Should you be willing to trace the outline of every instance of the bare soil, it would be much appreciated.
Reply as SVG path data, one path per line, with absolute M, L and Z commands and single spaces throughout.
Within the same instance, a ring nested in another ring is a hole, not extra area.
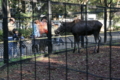
M 81 53 L 79 54 L 78 54 L 71 52 L 67 52 L 59 54 L 55 54 L 51 55 L 48 57 L 40 57 L 36 59 L 34 59 L 29 62 L 25 62 L 21 64 L 17 64 L 12 66 L 10 66 L 6 69 L 0 72 L 0 78 L 2 78 L 6 80 L 8 79 L 11 80 L 88 80 L 111 80 L 109 79 L 110 75 L 113 79 L 114 80 L 120 80 L 120 46 L 112 46 L 111 50 L 109 46 L 101 46 L 100 48 L 100 52 L 98 53 L 93 53 L 93 47 L 86 49 L 81 49 Z M 111 51 L 111 56 L 110 54 Z M 87 74 L 88 71 L 88 76 Z M 111 63 L 110 61 L 111 59 Z

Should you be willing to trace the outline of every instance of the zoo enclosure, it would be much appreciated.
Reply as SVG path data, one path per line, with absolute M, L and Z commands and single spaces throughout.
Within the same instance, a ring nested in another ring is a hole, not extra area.
M 74 5 L 80 6 L 84 6 L 85 10 L 84 10 L 80 12 L 74 13 L 70 13 L 70 15 L 79 14 L 83 15 L 82 14 L 86 15 L 85 18 L 86 21 L 87 19 L 87 13 L 90 13 L 86 10 L 88 9 L 87 5 L 74 4 L 66 3 L 52 2 L 48 1 L 48 6 L 49 6 L 48 10 L 49 8 L 48 12 L 47 17 L 48 15 L 48 28 L 49 32 L 48 39 L 49 43 L 48 48 L 48 54 L 51 54 L 51 48 L 52 44 L 51 46 L 52 41 L 51 36 L 51 21 L 52 13 L 50 7 L 51 3 L 54 4 L 59 4 L 57 3 L 64 5 L 65 5 L 66 8 L 66 5 L 72 5 L 76 6 Z M 106 42 L 107 42 L 106 38 L 107 40 L 107 38 L 108 37 L 108 40 L 109 38 L 108 44 L 110 48 L 110 53 L 109 58 L 111 62 L 111 59 L 112 55 L 111 57 L 112 51 L 112 40 L 115 39 L 119 39 L 119 32 L 116 34 L 115 35 L 117 35 L 115 38 L 113 31 L 112 33 L 111 30 L 107 33 L 110 33 L 108 35 L 110 36 L 108 36 L 107 35 L 106 29 L 106 20 L 107 22 L 106 18 L 106 14 L 104 14 L 104 23 L 103 21 L 104 25 L 104 29 L 105 29 L 104 35 L 101 36 L 103 36 L 102 39 L 104 38 L 103 42 L 102 40 L 103 45 L 107 45 L 103 43 Z M 8 63 L 8 54 L 7 49 L 8 48 L 4 47 L 4 55 L 5 63 Z M 7 24 L 7 18 L 9 18 L 4 16 L 3 19 L 3 26 L 6 28 L 3 28 L 4 32 L 8 31 L 7 30 L 7 29 L 6 26 L 7 28 L 6 22 Z M 109 75 L 110 75 L 108 79 L 120 79 L 118 78 L 112 78 L 111 73 L 111 65 L 112 65 L 110 62 L 109 67 L 109 71 L 110 71 Z M 111 13 L 112 11 L 111 10 L 114 9 L 118 9 L 120 8 L 115 8 L 107 7 L 108 10 L 109 8 L 110 12 L 109 10 L 110 15 L 110 28 L 111 26 Z M 8 34 L 4 33 L 5 37 L 4 35 L 4 45 L 7 45 L 7 41 L 8 43 L 7 39 L 7 35 Z M 88 79 L 89 72 L 88 71 L 88 65 L 86 66 L 86 72 L 85 70 L 86 74 L 86 79 Z M 103 10 L 107 9 L 106 8 L 106 7 L 102 7 L 98 6 L 97 8 L 102 8 Z M 89 53 L 86 53 L 86 60 L 86 64 L 88 64 L 87 60 L 88 60 L 87 57 L 88 58 L 87 54 Z M 67 41 L 65 36 L 65 44 L 67 44 Z M 4 14 L 6 14 L 7 15 L 5 10 L 4 12 L 3 10 Z M 64 15 L 66 16 L 67 15 L 65 11 Z M 82 44 L 85 45 L 83 43 L 85 42 L 81 41 Z M 103 11 L 103 13 L 105 13 L 107 12 Z M 67 74 L 66 75 L 66 80 L 67 78 Z M 93 13 L 97 13 L 99 12 L 95 12 Z M 93 41 L 89 42 L 89 43 L 93 43 L 91 42 Z M 98 76 L 96 77 L 100 77 L 102 76 Z M 105 78 L 106 80 L 106 77 L 102 77 Z M 67 72 L 67 71 L 66 69 L 66 74 Z M 67 60 L 67 55 L 66 58 Z M 67 69 L 69 68 L 65 68 Z M 94 76 L 96 76 L 95 74 Z M 66 47 L 67 49 L 67 46 Z

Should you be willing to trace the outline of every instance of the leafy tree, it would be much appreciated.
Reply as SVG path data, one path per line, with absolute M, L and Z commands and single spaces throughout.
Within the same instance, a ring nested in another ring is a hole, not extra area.
M 46 6 L 48 6 L 47 2 L 49 0 L 36 0 L 38 1 L 37 3 L 32 1 L 33 0 L 28 1 L 27 4 L 31 4 L 32 5 L 31 8 L 32 9 L 31 12 L 26 12 L 26 2 L 22 0 L 8 0 L 9 2 L 9 4 L 11 8 L 16 10 L 16 13 L 11 15 L 13 16 L 11 17 L 29 17 L 28 19 L 30 20 L 25 19 L 21 19 L 22 21 L 25 20 L 25 22 L 23 24 L 26 22 L 28 22 L 32 21 L 33 17 L 37 19 L 38 19 L 38 15 L 39 16 L 42 14 L 47 15 L 48 7 Z M 79 4 L 87 4 L 89 6 L 101 6 L 110 7 L 110 5 L 113 7 L 118 7 L 119 5 L 119 0 L 51 0 L 51 1 L 60 2 L 72 3 Z M 66 5 L 56 5 L 55 4 L 51 5 L 52 7 L 52 11 L 53 17 L 54 17 L 58 18 L 58 14 L 63 14 L 75 12 L 79 12 L 81 11 L 81 7 L 80 6 Z M 104 9 L 94 8 L 87 8 L 90 10 L 88 11 L 99 12 L 98 15 L 100 18 L 103 17 L 104 17 L 102 12 L 103 10 Z M 116 13 L 117 12 L 112 12 L 113 18 L 113 19 L 117 17 L 119 15 L 115 15 Z M 67 17 L 74 17 L 78 14 L 73 15 L 71 14 L 72 15 L 67 15 Z M 107 13 L 108 17 L 109 19 L 109 13 Z M 38 7 L 39 6 L 42 8 L 38 9 Z M 43 1 L 47 1 L 46 2 L 42 3 Z M 106 1 L 106 3 L 104 2 Z M 19 5 L 16 5 L 17 4 Z

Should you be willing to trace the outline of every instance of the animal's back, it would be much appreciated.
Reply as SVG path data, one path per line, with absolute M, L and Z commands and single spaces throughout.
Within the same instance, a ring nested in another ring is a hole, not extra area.
M 95 26 L 98 26 L 95 28 L 101 29 L 102 27 L 102 23 L 101 22 L 96 20 L 95 22 Z
M 73 34 L 77 33 L 81 35 L 90 35 L 94 33 L 94 32 L 98 32 L 99 33 L 102 26 L 102 23 L 96 20 L 92 20 L 94 21 L 80 21 L 74 25 L 73 29 L 72 30 Z M 87 25 L 87 26 L 86 27 L 86 25 Z

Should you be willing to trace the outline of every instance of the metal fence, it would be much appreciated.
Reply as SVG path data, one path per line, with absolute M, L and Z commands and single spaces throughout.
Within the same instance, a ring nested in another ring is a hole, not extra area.
M 40 51 L 36 52 L 37 51 L 33 52 L 32 44 L 32 40 L 35 40 L 33 39 L 27 39 L 23 40 L 26 46 L 23 49 L 23 56 L 21 51 L 20 50 L 20 46 L 19 42 L 22 40 L 16 42 L 18 42 L 16 49 L 17 49 L 17 51 L 18 55 L 9 57 L 8 54 L 8 43 L 13 42 L 13 43 L 17 41 L 8 41 L 8 36 L 6 32 L 7 31 L 8 31 L 6 23 L 8 18 L 7 15 L 7 10 L 6 8 L 7 4 L 7 0 L 3 1 L 3 11 L 4 15 L 3 20 L 3 37 L 4 41 L 0 43 L 0 71 L 1 69 L 0 75 L 0 79 L 3 80 L 120 80 L 120 72 L 119 68 L 120 68 L 119 50 L 120 42 L 119 43 L 120 37 L 120 33 L 117 29 L 117 31 L 111 31 L 112 25 L 112 20 L 111 15 L 113 10 L 119 10 L 119 8 L 107 7 L 99 6 L 87 7 L 88 5 L 79 4 L 63 3 L 48 1 L 42 3 L 47 3 L 48 7 L 48 14 L 46 14 L 48 18 L 48 28 L 49 32 L 48 33 L 48 37 L 42 38 L 37 38 L 37 40 L 43 40 L 43 41 L 47 40 L 48 45 L 45 45 L 45 53 Z M 73 53 L 74 43 L 74 39 L 73 35 L 67 35 L 65 34 L 59 37 L 62 40 L 59 45 L 55 43 L 54 39 L 58 37 L 54 36 L 51 35 L 51 21 L 52 15 L 56 14 L 59 15 L 65 15 L 65 19 L 67 14 L 68 15 L 73 15 L 73 16 L 77 14 L 81 15 L 81 19 L 86 20 L 87 20 L 87 14 L 93 13 L 96 14 L 101 13 L 99 12 L 103 12 L 101 14 L 103 15 L 102 19 L 103 27 L 104 31 L 100 33 L 101 39 L 100 48 L 100 52 L 96 54 L 92 51 L 95 45 L 94 37 L 91 35 L 87 36 L 88 40 L 87 42 L 86 37 L 83 36 L 81 40 L 80 41 L 82 47 L 80 53 L 80 54 Z M 52 13 L 51 9 L 52 9 L 51 5 L 64 5 L 65 7 L 65 12 L 62 14 L 56 13 Z M 66 9 L 67 5 L 75 6 L 80 7 L 81 10 L 79 12 L 75 12 L 68 14 L 66 13 Z M 107 17 L 106 13 L 109 13 L 109 24 L 107 24 Z M 92 12 L 92 9 L 96 9 L 96 8 L 100 10 L 100 11 Z M 17 20 L 24 18 L 20 16 L 14 18 L 19 19 Z M 25 17 L 25 19 L 29 18 L 30 17 Z M 44 46 L 45 42 L 41 45 Z M 33 15 L 31 17 L 35 18 Z M 89 11 L 86 10 L 89 8 Z M 13 47 L 12 52 L 14 49 Z M 109 29 L 111 30 L 107 30 L 108 29 Z

